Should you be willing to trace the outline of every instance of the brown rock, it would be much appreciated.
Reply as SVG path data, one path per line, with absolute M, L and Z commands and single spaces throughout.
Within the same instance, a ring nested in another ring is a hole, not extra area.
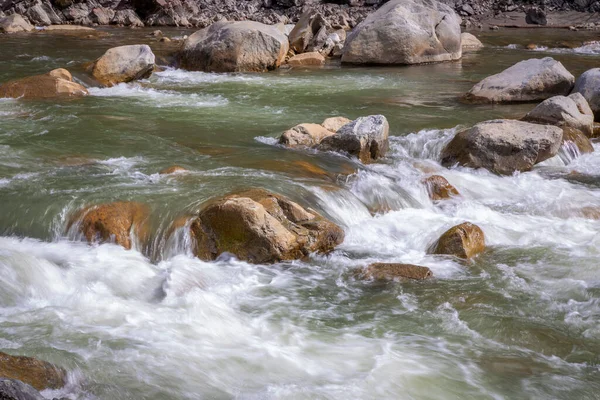
M 294 56 L 287 61 L 290 66 L 321 66 L 325 64 L 325 58 L 318 52 L 310 52 L 306 53 L 299 54 Z
M 81 85 L 72 81 L 70 73 L 64 69 L 60 68 L 52 71 L 47 74 L 28 77 L 7 82 L 0 87 L 0 98 L 46 99 L 53 98 L 76 97 L 80 97 L 88 94 L 87 89 Z
M 439 200 L 446 199 L 459 195 L 458 190 L 447 181 L 443 176 L 437 175 L 432 175 L 424 180 L 423 183 L 426 185 L 430 198 L 435 201 Z
M 187 172 L 188 171 L 186 168 L 179 166 L 175 165 L 175 166 L 168 167 L 160 171 L 159 174 L 163 175 L 179 173 Z
M 149 77 L 153 72 L 155 65 L 155 56 L 148 45 L 128 45 L 108 49 L 94 64 L 92 74 L 97 81 L 106 86 L 112 86 L 119 83 L 128 82 Z
M 325 138 L 334 134 L 334 133 L 318 124 L 305 123 L 298 125 L 283 133 L 278 142 L 288 147 L 295 147 L 304 146 L 308 147 L 317 145 Z
M 366 279 L 381 280 L 411 279 L 416 280 L 424 280 L 432 277 L 433 275 L 431 270 L 427 267 L 408 264 L 384 263 L 373 263 L 362 272 L 362 274 Z
M 337 117 L 332 117 L 325 119 L 321 125 L 326 129 L 330 131 L 335 133 L 336 132 L 343 126 L 351 122 L 353 122 L 349 119 L 344 117 L 339 116 Z
M 54 389 L 58 389 L 64 386 L 66 382 L 66 372 L 64 369 L 57 367 L 50 363 L 30 357 L 20 356 L 13 356 L 0 351 L 0 377 L 15 379 L 23 382 L 32 386 L 37 390 Z
M 63 68 L 59 68 L 49 72 L 48 75 L 55 78 L 71 81 L 73 80 L 72 77 L 71 73 L 67 70 Z
M 459 258 L 469 259 L 481 252 L 485 250 L 485 237 L 483 231 L 476 225 L 467 222 L 456 226 L 446 231 L 434 245 L 431 253 L 441 255 L 452 255 Z
M 36 28 L 32 25 L 19 14 L 13 14 L 7 17 L 0 18 L 0 33 L 6 33 L 27 32 L 31 31 Z
M 586 135 L 581 131 L 577 129 L 570 127 L 564 127 L 563 130 L 563 144 L 572 143 L 576 145 L 579 150 L 582 154 L 594 152 L 594 149 L 592 144 Z

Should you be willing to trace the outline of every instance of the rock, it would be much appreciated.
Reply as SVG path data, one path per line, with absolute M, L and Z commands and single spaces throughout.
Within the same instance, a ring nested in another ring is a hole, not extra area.
M 0 33 L 5 33 L 28 32 L 34 30 L 35 27 L 32 25 L 19 14 L 13 14 L 11 15 L 0 19 Z
M 344 152 L 356 157 L 364 163 L 368 163 L 385 156 L 389 146 L 388 138 L 389 130 L 389 126 L 386 118 L 382 115 L 371 115 L 373 116 L 362 117 L 343 126 L 333 135 L 324 138 L 318 146 L 318 149 L 322 151 L 331 151 Z
M 199 258 L 206 260 L 213 260 L 226 251 L 233 254 L 239 259 L 253 263 L 270 263 L 301 258 L 313 252 L 327 253 L 343 241 L 344 233 L 340 227 L 312 211 L 308 211 L 299 205 L 282 196 L 276 195 L 261 189 L 254 189 L 243 192 L 229 195 L 217 200 L 209 202 L 200 212 L 190 229 L 197 243 L 196 253 Z
M 484 47 L 482 43 L 478 38 L 471 34 L 466 32 L 465 32 L 461 34 L 461 40 L 462 52 L 475 51 L 480 49 Z
M 149 36 L 156 37 L 163 37 L 163 34 L 161 30 L 155 30 L 149 34 Z
M 77 213 L 71 218 L 67 229 L 70 230 L 74 225 L 79 230 L 90 243 L 99 243 L 112 242 L 122 246 L 126 249 L 131 249 L 135 238 L 142 242 L 148 237 L 147 227 L 149 212 L 148 207 L 140 203 L 132 202 L 115 202 L 86 208 Z
M 593 68 L 583 73 L 577 80 L 573 89 L 573 93 L 580 93 L 587 101 L 595 116 L 596 121 L 600 120 L 600 68 Z
M 109 87 L 123 82 L 128 82 L 149 77 L 153 72 L 155 65 L 155 56 L 148 45 L 126 45 L 112 48 L 108 50 L 95 62 L 92 70 L 92 74 L 95 79 L 102 84 Z
M 424 280 L 432 277 L 433 275 L 431 270 L 426 267 L 408 264 L 384 263 L 374 263 L 365 269 L 360 275 L 366 279 L 379 280 L 394 280 L 403 279 Z
M 562 144 L 567 145 L 570 143 L 574 144 L 578 149 L 579 153 L 584 154 L 594 152 L 594 149 L 592 144 L 586 135 L 581 131 L 575 128 L 571 127 L 565 127 L 563 130 L 563 137 Z
M 520 121 L 508 120 L 493 120 L 480 123 L 469 129 L 458 133 L 442 151 L 441 156 L 441 164 L 446 167 L 451 167 L 457 164 L 473 168 L 484 168 L 499 174 L 509 175 L 517 171 L 528 171 L 536 164 L 556 155 L 560 147 L 562 139 L 562 130 L 557 127 L 546 125 L 538 125 Z
M 193 34 L 185 40 L 180 56 L 181 67 L 191 70 L 198 70 L 210 72 L 262 72 L 278 68 L 288 52 L 288 38 L 275 27 L 251 21 L 241 22 L 219 22 Z
M 537 7 L 530 7 L 526 12 L 526 23 L 529 24 L 543 25 L 547 25 L 547 19 L 546 14 L 541 8 Z
M 18 380 L 9 379 L 5 378 L 0 378 L 0 399 L 5 400 L 47 400 L 40 393 L 31 386 L 24 383 Z
M 424 180 L 423 183 L 426 185 L 428 193 L 430 197 L 433 201 L 436 201 L 450 198 L 454 196 L 458 196 L 459 194 L 458 190 L 447 181 L 443 176 L 437 175 L 432 175 Z
M 448 6 L 434 0 L 392 0 L 385 4 L 375 12 L 370 15 L 353 30 L 347 37 L 342 56 L 342 63 L 367 64 L 414 64 L 455 60 L 460 59 L 462 54 L 461 41 L 460 17 Z
M 453 227 L 444 233 L 436 243 L 432 246 L 431 253 L 439 255 L 450 255 L 464 259 L 469 259 L 485 250 L 485 237 L 483 231 L 476 225 L 467 222 Z
M 588 137 L 592 137 L 593 133 L 594 114 L 593 113 L 584 97 L 579 93 L 575 93 L 567 97 L 565 96 L 555 96 L 544 101 L 537 106 L 522 119 L 524 121 L 542 124 L 548 124 L 563 127 L 571 127 L 580 130 Z
M 51 389 L 58 389 L 64 386 L 66 382 L 66 371 L 61 368 L 57 367 L 50 363 L 30 357 L 20 356 L 13 356 L 0 351 L 0 377 L 18 380 L 38 390 Z
M 90 27 L 81 26 L 77 25 L 52 25 L 50 26 L 44 27 L 43 32 L 56 32 L 60 33 L 73 32 L 79 32 L 88 34 L 90 33 L 94 34 L 99 32 L 95 29 Z
M 318 52 L 310 52 L 306 53 L 299 54 L 294 56 L 288 60 L 288 64 L 292 66 L 321 66 L 325 64 L 325 58 Z
M 127 26 L 132 27 L 142 27 L 145 25 L 140 18 L 133 9 L 127 9 L 116 10 L 113 19 L 112 17 L 111 23 L 119 25 Z
M 7 82 L 0 87 L 0 98 L 44 99 L 56 98 L 79 97 L 87 95 L 88 93 L 87 89 L 81 85 L 72 81 L 71 74 L 66 70 L 61 68 L 50 72 L 46 74 L 28 77 Z
M 328 130 L 321 125 L 317 124 L 304 123 L 296 126 L 289 130 L 283 133 L 278 142 L 288 147 L 310 147 L 318 145 L 325 138 L 334 134 L 334 133 Z
M 159 42 L 165 43 L 170 42 L 171 42 L 171 39 L 167 37 L 161 37 L 159 40 Z
M 180 166 L 175 165 L 164 169 L 159 172 L 159 174 L 163 175 L 181 173 L 187 172 L 189 171 L 185 168 Z
M 349 119 L 344 117 L 339 116 L 337 117 L 332 117 L 325 119 L 321 125 L 326 129 L 330 131 L 335 133 L 336 132 L 343 126 L 351 122 L 353 122 Z
M 290 49 L 297 53 L 304 53 L 310 46 L 315 47 L 315 38 L 318 42 L 319 33 L 326 32 L 327 27 L 327 23 L 321 14 L 312 10 L 310 10 L 302 14 L 302 15 L 288 36 L 289 38 Z
M 564 67 L 561 63 L 550 57 L 540 59 L 531 59 L 519 62 L 498 74 L 486 78 L 474 86 L 464 97 L 467 102 L 474 103 L 500 103 L 540 101 L 558 95 L 568 95 L 574 85 L 574 77 Z

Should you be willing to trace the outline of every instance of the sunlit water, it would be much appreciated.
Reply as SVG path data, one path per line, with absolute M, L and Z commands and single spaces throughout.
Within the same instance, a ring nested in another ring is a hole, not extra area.
M 438 162 L 441 149 L 459 127 L 498 117 L 520 118 L 533 106 L 466 106 L 456 99 L 480 79 L 526 58 L 541 56 L 544 52 L 523 49 L 535 39 L 576 75 L 599 64 L 592 51 L 553 51 L 560 40 L 593 40 L 593 33 L 535 31 L 482 33 L 488 48 L 454 63 L 398 68 L 341 68 L 334 63 L 322 70 L 286 70 L 265 74 L 210 74 L 167 68 L 145 81 L 107 89 L 91 88 L 88 99 L 59 102 L 0 101 L 0 351 L 39 357 L 65 367 L 71 373 L 66 388 L 43 394 L 78 399 L 383 399 L 597 399 L 600 392 L 600 334 L 599 221 L 586 218 L 581 209 L 600 206 L 600 152 L 579 157 L 570 147 L 530 172 L 507 177 L 463 168 L 443 169 Z M 278 265 L 251 265 L 227 257 L 211 264 L 194 258 L 184 235 L 171 235 L 170 223 L 181 215 L 196 211 L 206 199 L 250 186 L 268 188 L 318 210 L 345 228 L 346 239 L 333 254 Z M 321 122 L 325 117 L 343 115 L 351 118 L 378 113 L 387 116 L 391 129 L 391 149 L 384 161 L 366 166 L 340 155 L 282 149 L 273 138 L 299 122 Z M 19 35 L 1 38 L 0 81 L 66 66 L 85 83 L 82 65 L 116 44 L 146 42 L 148 30 L 109 30 L 113 35 L 97 40 L 61 36 Z M 65 228 L 70 214 L 85 205 L 117 200 L 137 200 L 152 206 L 154 240 L 150 248 L 127 251 L 115 245 L 90 246 Z M 486 235 L 488 250 L 470 263 L 427 254 L 428 247 L 448 228 L 466 220 L 481 226 Z M 372 262 L 403 262 L 429 266 L 436 278 L 426 282 L 377 284 L 355 280 L 353 271 Z M 429 199 L 421 180 L 434 173 L 442 174 L 462 193 L 460 197 L 434 205 Z M 164 176 L 157 171 L 172 165 L 183 165 L 190 173 Z M 168 49 L 151 43 L 164 64 Z M 305 168 L 306 162 L 323 170 L 321 174 Z M 172 35 L 187 32 L 162 30 Z

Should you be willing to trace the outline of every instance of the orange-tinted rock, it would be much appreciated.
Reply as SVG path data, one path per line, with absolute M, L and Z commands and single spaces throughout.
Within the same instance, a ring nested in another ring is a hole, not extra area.
M 485 250 L 485 237 L 483 231 L 476 225 L 467 222 L 451 228 L 443 234 L 433 247 L 432 254 L 445 255 L 451 255 L 465 259 L 469 259 Z
M 72 81 L 71 74 L 62 68 L 48 72 L 47 74 L 28 77 L 7 82 L 0 87 L 0 98 L 46 99 L 52 98 L 73 97 L 80 97 L 88 94 L 87 89 L 81 85 Z
M 325 138 L 334 134 L 334 133 L 318 124 L 306 123 L 302 123 L 283 133 L 278 142 L 288 147 L 309 147 L 317 145 Z
M 408 264 L 390 263 L 373 263 L 363 271 L 361 275 L 366 279 L 381 280 L 411 279 L 416 280 L 424 280 L 432 277 L 433 275 L 430 269 L 426 267 Z
M 13 356 L 0 351 L 0 377 L 2 377 L 19 380 L 33 387 L 38 390 L 53 389 L 58 389 L 64 386 L 66 382 L 66 372 L 64 369 L 57 367 L 50 363 L 29 357 L 21 356 Z
M 187 172 L 188 170 L 183 167 L 175 165 L 164 169 L 159 172 L 159 174 L 163 175 L 179 173 Z
M 292 57 L 287 61 L 290 66 L 321 66 L 325 64 L 325 58 L 320 53 L 316 52 L 308 52 L 306 53 L 299 54 Z
M 338 116 L 340 117 L 332 117 L 325 119 L 321 125 L 326 129 L 330 131 L 335 133 L 336 132 L 343 126 L 351 122 L 353 122 L 349 119 L 344 117 Z
M 577 129 L 569 127 L 565 127 L 563 130 L 563 143 L 568 142 L 574 143 L 582 154 L 594 152 L 594 149 L 592 144 L 586 135 L 581 131 Z
M 447 181 L 443 176 L 437 175 L 432 175 L 424 180 L 423 183 L 426 185 L 430 198 L 435 201 L 439 200 L 446 199 L 459 195 L 458 190 Z

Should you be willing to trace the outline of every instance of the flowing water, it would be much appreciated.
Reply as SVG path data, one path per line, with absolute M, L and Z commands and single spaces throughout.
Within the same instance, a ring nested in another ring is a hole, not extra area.
M 600 64 L 591 48 L 559 49 L 561 42 L 595 40 L 597 34 L 565 31 L 523 30 L 480 33 L 488 48 L 453 63 L 397 68 L 342 68 L 334 63 L 321 70 L 285 70 L 264 74 L 211 74 L 166 68 L 145 81 L 106 89 L 92 88 L 86 99 L 60 102 L 0 99 L 0 352 L 39 357 L 69 370 L 69 385 L 43 395 L 89 399 L 600 399 L 600 220 L 588 219 L 582 209 L 600 207 L 600 151 L 580 157 L 569 147 L 531 172 L 504 177 L 464 168 L 445 170 L 437 162 L 442 147 L 460 127 L 499 117 L 518 118 L 534 106 L 466 106 L 456 98 L 482 78 L 526 58 L 553 55 L 575 75 Z M 209 264 L 193 257 L 184 238 L 170 236 L 169 224 L 179 216 L 197 210 L 206 199 L 247 187 L 263 187 L 315 208 L 345 228 L 346 241 L 328 256 L 313 255 L 307 260 L 271 265 L 252 265 L 225 257 Z M 39 34 L 1 37 L 0 82 L 65 66 L 85 83 L 82 65 L 116 44 L 148 42 L 148 30 L 113 30 L 99 39 Z M 384 161 L 366 166 L 338 154 L 283 150 L 274 140 L 286 129 L 300 122 L 320 122 L 327 117 L 341 115 L 353 118 L 371 114 L 385 114 L 391 126 L 391 149 Z M 117 200 L 136 200 L 153 208 L 155 239 L 149 249 L 126 250 L 113 244 L 89 245 L 65 228 L 70 215 L 83 206 Z M 427 254 L 427 249 L 447 228 L 465 221 L 476 223 L 485 231 L 488 249 L 471 263 Z M 355 280 L 353 270 L 377 261 L 413 263 L 430 267 L 436 278 L 430 281 L 380 284 Z M 442 173 L 463 195 L 436 205 L 430 201 L 420 180 L 433 173 Z M 190 173 L 164 176 L 157 171 L 172 165 L 185 166 Z M 153 42 L 153 47 L 162 63 L 168 63 L 166 45 Z M 528 52 L 523 46 L 535 41 L 546 49 Z M 170 36 L 189 33 L 165 29 Z

